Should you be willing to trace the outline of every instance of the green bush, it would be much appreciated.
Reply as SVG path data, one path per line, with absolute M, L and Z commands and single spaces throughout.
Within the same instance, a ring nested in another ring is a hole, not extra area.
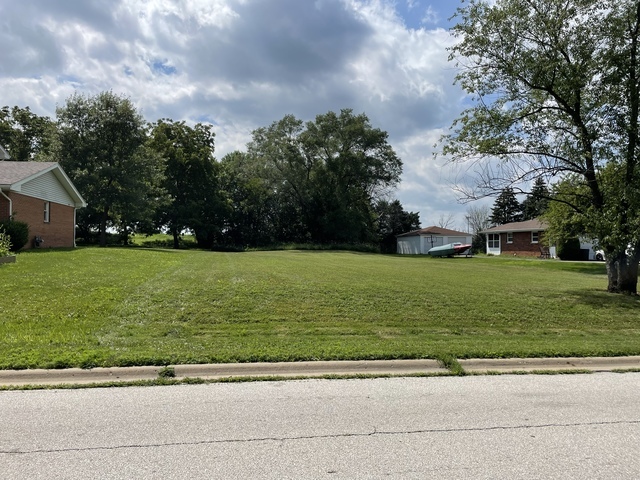
M 582 256 L 580 246 L 580 242 L 578 238 L 572 238 L 562 242 L 558 246 L 557 253 L 558 257 L 562 260 L 581 260 Z
M 2 227 L 0 227 L 0 257 L 3 257 L 8 255 L 10 251 L 11 247 L 11 244 L 9 236 L 3 231 Z
M 11 245 L 11 251 L 17 252 L 27 244 L 29 240 L 29 228 L 27 223 L 19 221 L 9 220 L 0 222 L 0 229 L 2 229 L 10 239 Z

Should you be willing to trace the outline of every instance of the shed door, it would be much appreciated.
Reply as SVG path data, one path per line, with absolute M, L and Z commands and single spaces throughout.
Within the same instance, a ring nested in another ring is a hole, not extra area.
M 421 237 L 422 243 L 422 254 L 426 254 L 431 248 L 443 245 L 443 236 L 429 235 Z
M 465 241 L 467 240 L 466 237 L 448 237 L 448 243 L 460 243 L 464 244 L 468 242 Z

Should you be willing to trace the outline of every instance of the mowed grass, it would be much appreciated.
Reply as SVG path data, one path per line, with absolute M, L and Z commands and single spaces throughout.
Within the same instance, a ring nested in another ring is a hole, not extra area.
M 0 266 L 0 368 L 80 367 L 219 362 L 286 361 L 325 359 L 441 358 L 621 355 L 640 354 L 640 301 L 636 298 L 606 294 L 605 265 L 598 263 L 568 263 L 550 260 L 499 258 L 437 258 L 324 251 L 294 251 L 223 253 L 201 251 L 128 248 L 80 248 L 67 251 L 36 251 L 19 254 L 17 263 Z

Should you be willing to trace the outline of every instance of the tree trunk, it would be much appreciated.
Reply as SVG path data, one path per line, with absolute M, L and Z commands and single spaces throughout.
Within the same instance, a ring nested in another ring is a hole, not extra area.
M 629 256 L 623 253 L 613 257 L 607 257 L 606 263 L 608 278 L 608 291 L 611 293 L 620 293 L 630 295 L 637 295 L 638 271 L 638 255 L 633 255 Z
M 100 231 L 99 246 L 102 247 L 106 247 L 107 241 L 107 232 L 106 232 L 108 216 L 108 209 L 106 206 L 101 215 L 100 227 Z
M 173 241 L 173 248 L 175 249 L 179 249 L 179 235 L 177 229 L 173 228 L 175 229 L 172 229 Z

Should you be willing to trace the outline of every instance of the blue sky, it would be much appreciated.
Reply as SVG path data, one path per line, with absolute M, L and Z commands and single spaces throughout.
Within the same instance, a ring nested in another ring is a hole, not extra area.
M 0 33 L 0 105 L 28 106 L 37 114 L 55 117 L 55 109 L 75 92 L 92 95 L 105 90 L 128 96 L 149 122 L 165 117 L 189 122 L 210 122 L 216 134 L 216 157 L 235 150 L 244 150 L 253 130 L 292 114 L 303 120 L 312 120 L 316 115 L 345 108 L 366 113 L 374 126 L 388 131 L 390 143 L 405 163 L 402 181 L 395 195 L 409 211 L 419 211 L 423 226 L 436 224 L 441 216 L 454 215 L 455 227 L 463 228 L 466 206 L 459 204 L 453 183 L 468 180 L 441 157 L 433 157 L 434 145 L 464 108 L 465 95 L 453 82 L 456 70 L 447 60 L 447 48 L 454 42 L 447 29 L 459 2 L 440 0 L 55 0 L 0 2 L 0 15 L 4 25 Z
M 425 28 L 430 29 L 435 27 L 448 28 L 452 25 L 453 21 L 449 20 L 453 15 L 460 4 L 456 1 L 438 0 L 400 0 L 395 2 L 395 7 L 398 13 L 403 19 L 405 24 L 408 28 L 415 29 Z

